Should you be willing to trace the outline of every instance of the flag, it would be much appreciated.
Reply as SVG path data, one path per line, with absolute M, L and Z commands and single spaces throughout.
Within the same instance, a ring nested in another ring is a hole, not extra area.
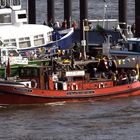
M 139 64 L 137 62 L 136 67 L 136 69 L 138 77 L 139 80 Z
M 6 67 L 6 77 L 10 77 L 11 70 L 10 69 L 10 61 L 8 57 L 8 61 Z

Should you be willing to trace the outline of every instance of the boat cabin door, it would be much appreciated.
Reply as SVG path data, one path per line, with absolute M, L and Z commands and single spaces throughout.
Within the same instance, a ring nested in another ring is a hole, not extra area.
M 8 59 L 8 50 L 5 48 L 0 48 L 0 61 L 2 65 L 5 64 Z

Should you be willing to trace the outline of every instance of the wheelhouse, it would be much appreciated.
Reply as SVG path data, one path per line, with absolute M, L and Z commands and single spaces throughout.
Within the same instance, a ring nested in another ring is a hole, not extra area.
M 1 8 L 10 7 L 14 10 L 18 10 L 21 9 L 21 0 L 0 0 L 0 6 Z
M 0 34 L 0 38 L 4 45 L 7 46 L 16 46 L 18 50 L 22 49 L 28 49 L 34 47 L 42 46 L 47 44 L 47 43 L 52 41 L 52 35 L 53 29 L 47 26 L 43 25 L 31 24 L 27 24 L 28 21 L 27 16 L 26 10 L 22 10 L 21 7 L 21 0 L 0 0 L 0 30 L 1 30 Z

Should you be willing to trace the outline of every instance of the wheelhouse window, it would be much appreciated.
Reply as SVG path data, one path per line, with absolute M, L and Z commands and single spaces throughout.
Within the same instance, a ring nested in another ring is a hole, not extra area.
M 13 0 L 13 6 L 17 6 L 21 4 L 20 0 Z
M 18 17 L 18 19 L 21 19 L 26 18 L 26 14 L 19 14 Z
M 9 6 L 10 8 L 10 0 L 6 0 L 6 6 Z
M 8 53 L 9 56 L 19 56 L 18 52 L 15 50 L 9 50 Z
M 5 7 L 7 6 L 8 7 L 12 6 L 11 5 L 11 0 L 0 0 L 0 6 Z
M 0 0 L 0 6 L 5 7 L 6 5 L 6 0 Z
M 39 73 L 39 69 L 33 68 L 21 68 L 20 71 L 20 77 L 38 77 Z
M 0 24 L 11 23 L 11 14 L 0 14 Z
M 21 0 L 0 0 L 0 6 L 3 7 L 10 6 L 8 7 L 15 6 L 20 6 L 21 4 Z

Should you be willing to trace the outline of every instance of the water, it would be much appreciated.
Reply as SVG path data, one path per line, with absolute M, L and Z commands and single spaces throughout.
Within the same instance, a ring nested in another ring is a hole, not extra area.
M 104 14 L 104 4 L 103 0 L 88 0 L 88 18 L 91 19 L 103 18 Z M 43 23 L 43 21 L 47 19 L 47 1 L 41 0 L 36 0 L 36 4 L 37 6 L 36 10 L 37 18 L 37 23 Z M 107 2 L 107 14 L 109 18 L 118 18 L 118 1 L 120 0 L 106 0 Z M 55 0 L 55 20 L 58 21 L 62 22 L 64 18 L 63 9 L 63 0 Z M 127 0 L 128 2 L 128 23 L 130 24 L 134 23 L 134 19 L 135 11 L 134 13 L 135 5 L 135 1 L 133 0 Z M 72 20 L 76 20 L 78 23 L 79 19 L 79 0 L 72 0 Z M 26 2 L 25 0 L 22 0 L 23 6 L 25 8 L 27 7 Z
M 132 97 L 121 99 L 110 100 L 97 102 L 73 103 L 64 103 L 55 105 L 39 106 L 13 107 L 0 107 L 0 140 L 139 140 L 140 138 L 140 96 Z M 96 0 L 89 0 L 89 17 L 102 17 L 102 1 Z M 43 23 L 44 19 L 46 15 L 46 6 L 43 2 L 45 0 L 37 0 L 38 5 L 37 10 L 37 23 Z M 62 0 L 55 0 L 56 8 L 56 19 L 63 20 L 63 10 Z M 117 17 L 117 1 L 111 0 L 109 2 L 108 9 L 111 17 Z M 133 23 L 134 17 L 134 2 L 129 0 L 128 0 L 129 6 L 129 21 Z M 79 14 L 78 7 L 78 0 L 73 0 L 73 8 L 74 18 L 77 18 Z M 26 7 L 26 1 L 23 1 L 24 7 Z
M 140 97 L 132 97 L 128 98 L 103 101 L 98 102 L 72 103 L 67 103 L 56 105 L 41 106 L 37 106 L 31 107 L 32 106 L 24 107 L 2 108 L 0 110 L 0 125 L 1 129 L 0 134 L 0 140 L 95 140 L 136 140 L 140 139 L 139 133 L 140 123 Z

